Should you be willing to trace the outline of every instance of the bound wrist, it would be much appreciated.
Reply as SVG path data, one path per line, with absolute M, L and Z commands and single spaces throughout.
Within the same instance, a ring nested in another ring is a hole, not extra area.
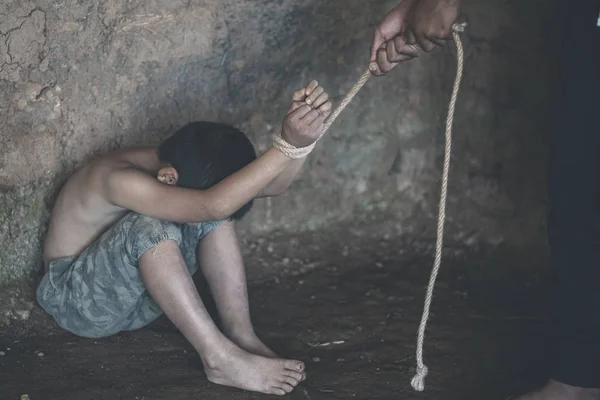
M 294 160 L 304 158 L 308 156 L 311 153 L 315 146 L 316 142 L 313 143 L 305 147 L 297 147 L 289 143 L 284 139 L 280 133 L 279 133 L 272 136 L 272 147 L 287 157 Z

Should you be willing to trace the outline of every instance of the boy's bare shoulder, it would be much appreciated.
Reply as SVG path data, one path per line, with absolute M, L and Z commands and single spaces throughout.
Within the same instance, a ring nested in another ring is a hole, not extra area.
M 126 170 L 137 170 L 152 175 L 156 169 L 158 162 L 154 156 L 152 148 L 133 148 L 131 149 L 125 149 L 117 150 L 97 158 L 86 165 L 81 171 L 88 175 L 94 180 L 103 181 L 109 178 L 112 174 Z
M 150 174 L 154 173 L 157 169 L 159 163 L 154 148 L 128 148 L 114 151 L 98 159 L 97 160 L 95 165 L 90 165 L 92 169 L 100 170 L 105 173 L 109 173 L 125 169 L 135 169 L 146 172 Z
M 147 179 L 153 177 L 158 169 L 159 161 L 153 148 L 134 148 L 114 151 L 99 159 L 95 165 L 91 165 L 92 173 L 96 178 L 98 189 L 106 200 L 109 200 L 109 193 L 107 193 L 112 182 L 116 180 L 121 181 L 119 187 L 134 185 L 141 179 Z
M 127 208 L 120 206 L 110 199 L 107 189 L 107 182 L 121 171 L 125 171 L 130 169 L 139 171 L 152 167 L 149 156 L 152 152 L 135 149 L 116 151 L 96 158 L 87 163 L 73 174 L 61 190 L 55 202 L 52 213 L 50 227 L 45 240 L 44 255 L 44 261 L 78 253 L 111 224 L 123 215 Z M 131 191 L 131 183 L 126 183 L 122 186 Z
M 121 171 L 136 171 L 150 175 L 153 167 L 152 153 L 152 149 L 124 149 L 115 151 L 99 157 L 89 162 L 72 175 L 63 189 L 64 193 L 64 197 L 73 198 L 78 198 L 80 203 L 96 203 L 103 200 L 107 202 L 107 184 L 115 175 L 121 175 Z

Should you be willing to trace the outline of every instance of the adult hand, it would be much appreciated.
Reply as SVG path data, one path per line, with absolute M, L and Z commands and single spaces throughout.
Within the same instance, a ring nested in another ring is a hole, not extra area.
M 417 45 L 410 45 L 406 43 L 403 33 L 406 28 L 407 17 L 411 8 L 415 2 L 420 0 L 403 0 L 400 4 L 390 11 L 375 30 L 370 52 L 370 63 L 369 68 L 374 75 L 383 75 L 391 70 L 400 62 L 412 59 L 419 56 L 419 49 Z
M 405 0 L 387 14 L 375 31 L 374 37 L 371 48 L 370 63 L 369 67 L 374 75 L 384 75 L 401 62 L 418 57 L 421 49 L 430 52 L 437 46 L 443 46 L 447 40 L 452 39 L 452 26 L 458 17 L 460 9 L 461 0 Z
M 410 9 L 407 16 L 407 29 L 405 34 L 408 43 L 417 45 L 426 52 L 430 52 L 437 46 L 443 46 L 447 41 L 452 39 L 452 27 L 459 15 L 461 0 L 417 0 Z

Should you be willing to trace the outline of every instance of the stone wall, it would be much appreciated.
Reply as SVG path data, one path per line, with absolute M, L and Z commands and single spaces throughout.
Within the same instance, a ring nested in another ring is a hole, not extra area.
M 373 29 L 396 1 L 314 0 L 63 0 L 4 0 L 0 6 L 0 167 L 0 283 L 9 283 L 39 270 L 42 237 L 56 191 L 74 169 L 93 156 L 121 146 L 157 143 L 184 123 L 200 119 L 227 121 L 245 130 L 260 151 L 266 148 L 269 134 L 278 128 L 293 91 L 315 77 L 338 102 L 365 69 Z M 523 2 L 475 1 L 465 3 L 465 17 L 470 24 L 465 35 L 465 74 L 457 107 L 448 211 L 448 234 L 453 240 L 525 246 L 543 241 L 545 132 L 551 80 L 550 59 L 542 45 L 553 2 L 540 0 Z M 443 153 L 445 115 L 455 71 L 455 48 L 453 44 L 401 66 L 385 78 L 372 79 L 341 116 L 311 156 L 301 176 L 289 192 L 278 198 L 258 201 L 252 214 L 242 223 L 241 232 L 251 234 L 280 230 L 320 229 L 337 222 L 379 222 L 392 233 L 430 236 L 434 233 Z

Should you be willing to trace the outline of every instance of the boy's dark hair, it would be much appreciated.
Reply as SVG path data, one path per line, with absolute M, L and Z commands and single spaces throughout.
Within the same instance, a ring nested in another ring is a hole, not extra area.
M 199 121 L 187 124 L 161 143 L 158 149 L 158 154 L 160 161 L 170 163 L 176 170 L 179 177 L 176 186 L 202 190 L 207 189 L 241 169 L 256 159 L 255 149 L 250 141 L 244 133 L 230 125 L 216 122 Z M 237 221 L 247 214 L 253 204 L 253 199 L 234 213 L 228 219 Z

